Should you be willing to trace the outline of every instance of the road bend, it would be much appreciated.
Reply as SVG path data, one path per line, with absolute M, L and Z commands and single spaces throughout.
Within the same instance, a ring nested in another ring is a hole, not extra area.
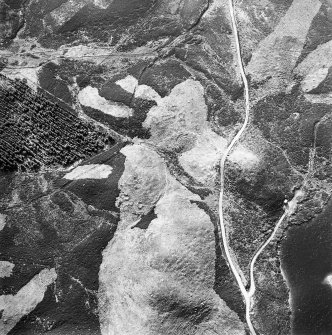
M 231 256 L 229 247 L 224 219 L 223 210 L 224 175 L 225 165 L 227 159 L 231 151 L 237 143 L 246 129 L 249 122 L 250 110 L 249 87 L 243 64 L 236 20 L 234 4 L 233 0 L 229 0 L 229 7 L 234 37 L 238 64 L 241 76 L 244 86 L 245 112 L 245 118 L 243 124 L 226 149 L 221 158 L 220 163 L 220 182 L 221 184 L 219 200 L 219 230 L 221 233 L 222 241 L 226 257 L 229 265 L 244 298 L 246 313 L 246 321 L 251 334 L 252 335 L 257 335 L 250 318 L 251 303 L 251 299 L 255 292 L 254 271 L 255 262 L 259 256 L 274 237 L 280 225 L 287 215 L 286 211 L 279 220 L 270 236 L 253 257 L 250 266 L 250 287 L 248 292 L 236 267 Z
M 248 293 L 251 298 L 254 295 L 256 287 L 255 286 L 254 273 L 254 269 L 255 263 L 258 258 L 263 251 L 269 244 L 272 241 L 276 234 L 281 224 L 286 217 L 288 215 L 287 214 L 286 210 L 278 221 L 273 231 L 270 236 L 265 242 L 259 249 L 254 256 L 251 261 L 250 266 L 250 288 Z

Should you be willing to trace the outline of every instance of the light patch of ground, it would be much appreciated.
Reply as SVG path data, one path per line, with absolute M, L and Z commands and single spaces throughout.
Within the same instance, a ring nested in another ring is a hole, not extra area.
M 18 292 L 16 295 L 6 295 L 0 296 L 0 310 L 3 310 L 0 322 L 0 334 L 6 335 L 20 320 L 24 316 L 32 312 L 35 308 L 43 299 L 47 288 L 50 284 L 54 283 L 57 277 L 55 269 L 44 269 L 22 288 Z
M 1 232 L 4 228 L 6 224 L 6 216 L 7 215 L 0 213 L 0 230 Z
M 124 78 L 117 81 L 116 84 L 120 86 L 122 88 L 128 92 L 133 94 L 134 93 L 136 88 L 138 85 L 138 80 L 134 77 L 130 75 L 128 75 L 128 76 Z
M 105 9 L 114 1 L 112 0 L 94 0 L 93 2 L 95 6 L 99 7 L 100 8 Z
M 331 287 L 332 289 L 332 274 L 330 274 L 326 276 L 323 281 L 323 284 L 325 284 Z
M 50 14 L 57 26 L 61 26 L 62 25 L 72 17 L 82 8 L 87 4 L 93 2 L 92 0 L 70 0 L 65 2 L 60 6 L 53 10 Z
M 301 83 L 301 87 L 303 92 L 309 92 L 314 89 L 325 79 L 328 74 L 330 68 L 324 67 L 312 72 L 310 72 L 304 79 Z
M 243 325 L 236 314 L 217 296 L 213 289 L 215 278 L 215 246 L 214 227 L 208 215 L 192 201 L 200 201 L 199 196 L 191 193 L 167 173 L 165 162 L 156 153 L 145 145 L 134 144 L 121 150 L 127 156 L 125 170 L 119 185 L 123 196 L 130 195 L 129 202 L 142 201 L 147 204 L 151 199 L 156 217 L 146 230 L 134 227 L 128 214 L 128 207 L 121 206 L 121 220 L 116 234 L 103 253 L 103 260 L 99 274 L 99 311 L 102 335 L 114 334 L 121 335 L 135 334 L 140 335 L 157 335 L 161 334 L 178 335 L 201 335 L 211 334 L 244 335 L 245 331 Z
M 281 19 L 273 32 L 263 40 L 260 43 L 253 53 L 250 61 L 247 67 L 247 71 L 255 82 L 261 82 L 268 79 L 268 82 L 263 89 L 273 89 L 282 90 L 288 85 L 291 79 L 291 73 L 302 50 L 304 45 L 306 36 L 313 19 L 318 12 L 322 2 L 315 0 L 294 0 L 284 17 Z
M 160 148 L 179 153 L 179 162 L 186 171 L 197 180 L 205 183 L 212 182 L 216 174 L 215 167 L 220 158 L 220 153 L 226 148 L 226 139 L 221 138 L 211 130 L 207 121 L 207 107 L 205 103 L 204 93 L 204 89 L 198 81 L 188 79 L 174 87 L 169 95 L 161 99 L 157 106 L 152 107 L 148 113 L 147 117 L 143 124 L 146 128 L 150 129 L 151 137 L 149 141 Z
M 132 116 L 132 109 L 127 106 L 114 103 L 112 103 L 99 95 L 98 89 L 90 86 L 88 86 L 79 92 L 78 97 L 79 101 L 82 105 L 90 107 L 101 111 L 106 114 L 116 117 L 128 118 L 128 117 Z
M 66 2 L 65 2 L 50 13 L 51 16 L 57 26 L 61 26 L 77 13 L 83 7 L 88 4 L 92 4 L 102 9 L 106 9 L 113 1 L 114 0 L 70 0 Z
M 7 261 L 0 261 L 0 278 L 10 277 L 12 273 L 12 271 L 15 265 Z
M 186 172 L 198 181 L 206 185 L 213 183 L 217 173 L 216 167 L 219 163 L 220 158 L 227 145 L 227 140 L 213 132 L 210 128 L 207 119 L 207 107 L 205 103 L 204 90 L 200 82 L 189 79 L 174 87 L 169 96 L 160 99 L 158 105 L 151 108 L 143 125 L 150 129 L 151 135 L 150 141 L 155 145 L 161 148 L 177 152 L 179 153 L 179 162 Z M 246 169 L 252 167 L 259 159 L 250 151 L 243 148 L 238 148 L 233 152 L 233 156 L 230 158 Z
M 49 62 L 53 62 L 61 66 L 61 59 L 65 58 L 70 59 L 77 59 L 80 61 L 88 61 L 99 65 L 101 61 L 105 67 L 119 68 L 123 67 L 123 58 L 140 57 L 155 57 L 156 55 L 150 47 L 144 46 L 135 49 L 135 51 L 128 53 L 117 51 L 117 46 L 112 47 L 107 44 L 104 45 L 92 43 L 88 45 L 63 45 L 59 48 L 55 50 L 42 47 L 35 39 L 31 38 L 21 39 L 16 37 L 10 49 L 0 50 L 0 56 L 8 60 L 8 64 L 6 68 L 2 70 L 2 73 L 12 78 L 23 78 L 27 79 L 30 86 L 35 90 L 35 84 L 38 84 L 37 76 L 38 72 L 41 68 L 40 64 L 45 64 Z
M 156 102 L 158 104 L 161 99 L 160 95 L 154 90 L 149 86 L 145 85 L 138 85 L 135 91 L 135 96 L 136 98 L 140 98 L 148 100 L 152 100 Z
M 204 16 L 205 16 L 205 18 L 213 17 L 211 18 L 218 17 L 219 14 L 220 16 L 220 11 L 221 11 L 228 14 L 229 10 L 229 5 L 228 1 L 222 0 L 214 0 L 209 6 L 209 7 Z
M 88 164 L 90 165 L 85 165 L 79 166 L 75 168 L 70 172 L 66 174 L 63 178 L 70 180 L 91 179 L 103 179 L 108 178 L 108 177 L 112 172 L 113 168 L 111 166 L 103 164 Z
M 314 50 L 298 65 L 294 71 L 295 74 L 300 75 L 304 77 L 310 73 L 314 73 L 318 71 L 323 68 L 328 68 L 332 66 L 332 40 L 320 45 Z
M 316 87 L 325 79 L 329 69 L 332 65 L 332 41 L 328 42 L 320 45 L 305 58 L 297 67 L 294 71 L 295 74 L 304 77 L 301 86 L 303 91 L 307 92 Z M 305 94 L 305 98 L 312 103 L 317 103 L 332 104 L 332 94 L 330 93 L 328 94 L 323 94 L 317 95 Z
M 113 50 L 110 48 L 105 48 L 99 47 L 96 45 L 90 44 L 92 45 L 84 45 L 80 44 L 80 45 L 71 46 L 69 47 L 65 45 L 66 46 L 61 46 L 58 50 L 61 55 L 65 58 L 79 58 L 84 57 L 88 60 L 90 61 L 97 62 L 98 60 L 98 56 L 104 56 L 110 53 Z
M 158 105 L 151 108 L 147 115 L 143 125 L 151 131 L 151 141 L 157 145 L 166 149 L 178 147 L 177 139 L 180 134 L 185 135 L 192 135 L 196 137 L 209 129 L 207 119 L 207 108 L 204 97 L 204 89 L 200 83 L 191 79 L 188 79 L 174 87 L 169 95 L 161 99 Z
M 305 197 L 305 192 L 301 189 L 297 190 L 296 190 L 294 195 L 292 199 L 287 203 L 287 210 L 289 214 L 290 215 L 296 213 L 297 207 L 299 202 L 300 203 Z
M 332 104 L 332 93 L 327 93 L 329 94 L 318 94 L 320 95 L 312 94 L 305 94 L 304 97 L 310 102 L 314 104 Z
M 237 20 L 243 24 L 248 25 L 252 25 L 249 13 L 241 8 L 242 7 L 238 7 L 237 10 Z
M 241 145 L 240 145 L 233 150 L 229 156 L 229 160 L 239 165 L 243 170 L 251 169 L 258 165 L 260 161 L 259 156 L 258 158 L 256 154 L 249 150 L 245 147 Z
M 132 94 L 137 98 L 141 98 L 143 99 L 156 101 L 158 105 L 158 103 L 161 99 L 160 95 L 154 90 L 149 86 L 145 85 L 138 85 L 138 80 L 134 77 L 130 75 L 128 75 L 128 76 L 118 81 L 115 83 L 128 92 Z
M 6 68 L 2 70 L 2 74 L 12 79 L 26 79 L 27 83 L 27 85 L 33 89 L 35 91 L 37 91 L 37 88 L 39 84 L 38 75 L 38 71 L 39 71 L 41 67 L 36 67 L 34 68 L 22 68 L 12 69 Z
M 328 42 L 320 45 L 313 51 L 298 65 L 294 71 L 294 74 L 304 77 L 304 78 L 301 84 L 302 89 L 304 92 L 308 92 L 316 87 L 325 79 L 329 69 L 332 65 L 332 41 Z M 313 103 L 321 103 L 332 104 L 332 94 L 327 94 L 315 95 L 305 94 L 306 99 Z
M 162 15 L 169 14 L 174 15 L 178 13 L 179 11 L 180 6 L 182 2 L 182 0 L 167 0 L 169 1 L 161 2 L 158 6 L 157 11 Z
M 159 155 L 146 145 L 142 144 L 135 144 L 124 147 L 120 152 L 126 156 L 125 165 L 125 169 L 119 181 L 120 194 L 118 198 L 117 205 L 121 208 L 122 217 L 129 215 L 129 220 L 135 221 L 137 219 L 137 215 L 146 214 L 153 207 L 163 194 L 168 182 L 168 174 L 165 162 Z
M 179 160 L 180 165 L 184 168 L 184 170 L 188 173 L 198 181 L 206 185 L 213 182 L 217 172 L 216 169 L 218 163 L 222 152 L 225 150 L 227 144 L 226 140 L 222 138 L 215 133 L 211 130 L 207 130 L 198 138 L 195 146 L 191 150 L 187 151 L 180 155 Z
M 116 47 L 111 47 L 108 45 L 103 46 L 98 44 L 92 43 L 88 45 L 71 45 L 73 46 L 63 45 L 55 50 L 42 47 L 35 39 L 24 39 L 16 38 L 13 43 L 11 49 L 0 50 L 0 57 L 8 58 L 8 68 L 6 68 L 2 71 L 13 75 L 16 73 L 21 74 L 21 76 L 29 77 L 33 82 L 33 72 L 38 72 L 40 68 L 40 63 L 44 64 L 48 62 L 53 62 L 59 65 L 59 59 L 67 58 L 70 59 L 76 58 L 99 64 L 102 58 L 109 56 L 109 62 L 114 62 L 115 59 L 123 57 L 129 57 L 129 53 L 120 53 L 116 51 Z M 107 59 L 102 64 L 108 64 Z M 32 45 L 34 46 L 32 51 L 31 49 Z M 37 57 L 32 57 L 31 55 L 35 55 Z M 144 54 L 144 50 L 140 52 Z M 112 53 L 114 57 L 110 57 Z

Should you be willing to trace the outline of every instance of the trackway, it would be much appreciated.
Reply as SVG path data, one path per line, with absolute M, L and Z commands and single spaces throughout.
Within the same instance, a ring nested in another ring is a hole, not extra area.
M 253 257 L 250 266 L 250 287 L 248 291 L 246 289 L 239 272 L 236 267 L 233 261 L 228 243 L 227 234 L 224 220 L 223 209 L 224 177 L 225 163 L 231 151 L 240 139 L 247 127 L 249 122 L 250 110 L 249 87 L 247 78 L 245 73 L 242 59 L 240 43 L 235 15 L 234 0 L 229 0 L 229 7 L 236 50 L 238 64 L 241 76 L 244 86 L 245 112 L 245 119 L 240 129 L 228 146 L 222 156 L 220 162 L 220 178 L 221 186 L 219 198 L 219 230 L 221 233 L 221 238 L 227 261 L 236 280 L 242 294 L 244 298 L 246 314 L 246 321 L 251 334 L 256 335 L 256 332 L 252 324 L 250 316 L 251 302 L 253 296 L 255 292 L 254 269 L 255 262 L 259 256 L 274 237 L 280 225 L 287 215 L 286 210 L 279 220 L 270 236 L 266 241 L 259 249 Z

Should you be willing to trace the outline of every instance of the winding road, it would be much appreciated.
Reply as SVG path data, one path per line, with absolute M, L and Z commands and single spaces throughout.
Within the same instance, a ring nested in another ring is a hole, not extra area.
M 229 265 L 240 289 L 245 301 L 246 317 L 246 321 L 251 334 L 256 335 L 256 332 L 252 324 L 250 316 L 251 300 L 255 292 L 254 270 L 255 262 L 259 256 L 274 237 L 280 225 L 287 215 L 286 210 L 279 220 L 270 236 L 262 246 L 261 246 L 252 259 L 250 266 L 250 286 L 249 291 L 247 291 L 240 275 L 233 261 L 228 243 L 227 234 L 224 220 L 223 209 L 224 177 L 225 163 L 231 151 L 237 143 L 246 129 L 249 122 L 250 110 L 249 87 L 243 64 L 240 43 L 235 15 L 234 0 L 229 0 L 229 7 L 236 49 L 238 65 L 244 86 L 245 110 L 245 118 L 241 128 L 232 140 L 221 157 L 220 164 L 220 180 L 221 186 L 219 198 L 219 230 L 221 233 L 221 238 L 226 257 Z

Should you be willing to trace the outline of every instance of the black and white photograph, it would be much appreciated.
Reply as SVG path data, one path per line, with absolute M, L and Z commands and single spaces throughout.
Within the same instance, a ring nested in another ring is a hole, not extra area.
M 332 0 L 0 0 L 0 335 L 332 335 Z

